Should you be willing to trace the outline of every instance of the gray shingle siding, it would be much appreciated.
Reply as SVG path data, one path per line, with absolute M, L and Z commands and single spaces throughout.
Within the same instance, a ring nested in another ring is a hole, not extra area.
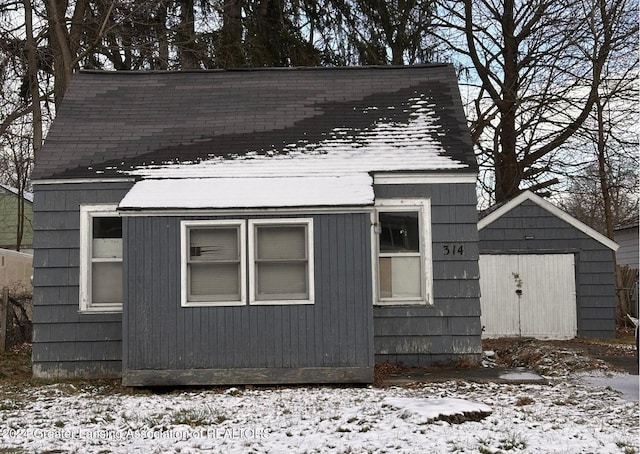
M 387 362 L 415 366 L 424 366 L 456 362 L 465 359 L 475 362 L 479 361 L 482 350 L 480 337 L 481 333 L 479 291 L 478 242 L 475 185 L 470 183 L 444 184 L 378 185 L 374 187 L 376 198 L 429 198 L 431 202 L 431 220 L 434 304 L 426 306 L 374 306 L 374 334 L 376 362 Z M 464 246 L 464 256 L 444 255 L 443 246 L 453 243 Z
M 563 252 L 575 254 L 576 276 L 576 289 L 578 336 L 607 338 L 615 336 L 615 282 L 613 264 L 613 251 L 606 246 L 529 200 L 528 199 L 479 231 L 481 253 L 540 253 Z M 525 236 L 533 236 L 533 239 L 525 239 Z
M 639 268 L 639 229 L 637 224 L 635 226 L 623 228 L 615 231 L 615 241 L 621 246 L 616 253 L 617 261 L 619 265 L 625 265 L 637 269 Z
M 122 332 L 121 314 L 79 314 L 79 204 L 118 203 L 130 187 L 132 183 L 92 183 L 87 184 L 37 185 L 34 203 L 34 297 L 33 368 L 35 377 L 77 376 L 119 376 L 121 368 Z

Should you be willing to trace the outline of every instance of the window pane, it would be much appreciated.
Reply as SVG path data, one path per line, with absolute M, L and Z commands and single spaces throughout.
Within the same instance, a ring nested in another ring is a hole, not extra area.
M 212 261 L 219 260 L 239 260 L 238 235 L 238 228 L 210 228 L 208 229 L 190 229 L 190 260 Z
M 257 266 L 257 292 L 260 299 L 304 299 L 308 298 L 307 282 L 307 263 L 259 263 Z
M 306 259 L 306 226 L 276 226 L 262 227 L 257 227 L 257 259 Z
M 119 262 L 101 262 L 92 264 L 92 295 L 92 303 L 122 303 L 122 264 Z
M 122 258 L 122 238 L 98 238 L 93 240 L 92 249 L 92 258 Z
M 93 238 L 122 238 L 122 219 L 119 217 L 93 217 Z
M 421 285 L 420 278 L 421 274 L 420 257 L 380 257 L 379 262 L 380 298 L 421 297 Z
M 190 264 L 189 269 L 190 289 L 189 294 L 194 297 L 194 301 L 202 300 L 204 296 L 214 301 L 229 300 L 240 300 L 239 277 L 239 264 Z
M 379 235 L 380 247 L 380 251 L 413 252 L 419 252 L 420 248 L 418 221 L 418 212 L 383 212 L 379 213 L 379 221 L 381 230 Z
M 122 219 L 119 217 L 93 217 L 93 228 L 92 233 L 93 237 L 92 246 L 92 258 L 122 258 Z

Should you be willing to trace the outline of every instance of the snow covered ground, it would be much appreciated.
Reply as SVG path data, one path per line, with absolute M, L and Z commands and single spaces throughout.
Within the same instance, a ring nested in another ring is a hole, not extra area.
M 34 386 L 26 385 L 18 389 L 0 386 L 0 448 L 16 449 L 8 452 L 40 452 L 45 451 L 94 453 L 169 452 L 192 453 L 201 451 L 227 453 L 263 452 L 276 453 L 349 453 L 372 452 L 388 453 L 447 452 L 488 453 L 508 452 L 553 453 L 639 453 L 639 403 L 602 383 L 586 384 L 583 377 L 552 379 L 551 384 L 480 384 L 463 381 L 421 384 L 403 387 L 305 387 L 175 391 L 163 393 L 144 392 L 124 393 L 105 386 L 61 384 Z M 440 415 L 465 412 L 481 415 L 490 411 L 490 415 L 481 420 L 452 423 L 438 419 Z

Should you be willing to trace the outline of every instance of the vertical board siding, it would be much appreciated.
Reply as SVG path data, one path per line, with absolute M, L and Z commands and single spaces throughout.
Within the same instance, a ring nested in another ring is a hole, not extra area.
M 529 200 L 525 201 L 479 231 L 480 246 L 482 253 L 507 253 L 512 254 L 535 253 L 557 253 L 566 252 L 575 254 L 575 271 L 577 310 L 577 335 L 583 337 L 615 337 L 615 289 L 613 259 L 614 251 Z M 590 309 L 603 309 L 596 312 Z M 593 318 L 594 314 L 598 314 L 598 318 Z
M 79 314 L 79 204 L 118 203 L 130 188 L 132 183 L 116 182 L 111 183 L 82 184 L 74 183 L 50 185 L 36 185 L 34 193 L 34 250 L 33 328 L 34 332 L 33 347 L 33 369 L 35 377 L 82 376 L 116 376 L 120 374 L 122 351 L 122 314 Z
M 136 216 L 123 218 L 127 233 L 124 254 L 128 267 L 125 279 L 124 339 L 126 344 L 124 367 L 128 370 L 158 370 L 325 367 L 373 367 L 372 322 L 371 294 L 370 221 L 368 213 L 314 215 L 315 303 L 311 305 L 237 306 L 229 307 L 180 307 L 180 221 L 188 219 L 215 219 L 211 217 L 156 217 Z
M 405 198 L 429 198 L 431 202 L 431 224 L 434 304 L 425 306 L 374 306 L 374 335 L 376 362 L 386 362 L 416 366 L 426 366 L 434 364 L 454 363 L 464 358 L 479 362 L 482 349 L 480 337 L 481 331 L 480 319 L 477 216 L 475 186 L 471 184 L 448 184 L 375 185 L 374 190 L 377 199 Z M 464 255 L 444 255 L 444 246 L 453 244 L 463 246 Z
M 525 254 L 503 255 L 489 254 L 481 256 L 481 291 L 483 335 L 488 338 L 505 337 L 534 337 L 544 339 L 570 339 L 575 337 L 577 333 L 574 254 Z

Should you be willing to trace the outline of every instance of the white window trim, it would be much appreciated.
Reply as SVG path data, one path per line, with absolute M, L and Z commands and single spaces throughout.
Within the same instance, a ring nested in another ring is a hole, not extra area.
M 122 303 L 93 305 L 92 301 L 92 251 L 93 243 L 92 239 L 93 221 L 93 217 L 119 217 L 117 210 L 117 204 L 100 204 L 98 205 L 80 205 L 80 255 L 79 306 L 79 311 L 90 313 L 117 313 L 122 312 Z M 122 264 L 123 258 L 120 261 Z
M 246 229 L 244 220 L 194 220 L 192 221 L 181 221 L 180 225 L 181 257 L 180 261 L 181 267 L 181 307 L 187 307 L 228 306 L 241 306 L 246 305 Z M 188 269 L 189 239 L 188 230 L 192 227 L 220 227 L 223 226 L 232 226 L 239 227 L 240 283 L 240 301 L 188 301 Z
M 308 304 L 314 304 L 314 250 L 313 243 L 314 239 L 313 226 L 313 218 L 284 218 L 276 219 L 271 218 L 267 219 L 249 219 L 249 240 L 248 244 L 249 266 L 249 281 L 250 285 L 249 294 L 249 303 L 252 305 L 285 305 Z M 302 225 L 306 225 L 307 231 L 308 289 L 308 299 L 286 300 L 258 300 L 256 297 L 256 286 L 255 259 L 256 243 L 255 238 L 256 226 L 267 225 Z
M 372 247 L 372 261 L 374 305 L 385 306 L 410 305 L 433 305 L 433 274 L 432 251 L 431 220 L 431 200 L 424 198 L 408 198 L 406 199 L 382 199 L 376 200 L 375 211 L 372 215 L 372 221 L 373 229 L 371 237 Z M 418 226 L 420 233 L 421 283 L 421 296 L 414 298 L 381 298 L 379 294 L 379 259 L 380 255 L 379 246 L 379 231 L 378 212 L 407 211 L 419 211 L 419 222 Z

